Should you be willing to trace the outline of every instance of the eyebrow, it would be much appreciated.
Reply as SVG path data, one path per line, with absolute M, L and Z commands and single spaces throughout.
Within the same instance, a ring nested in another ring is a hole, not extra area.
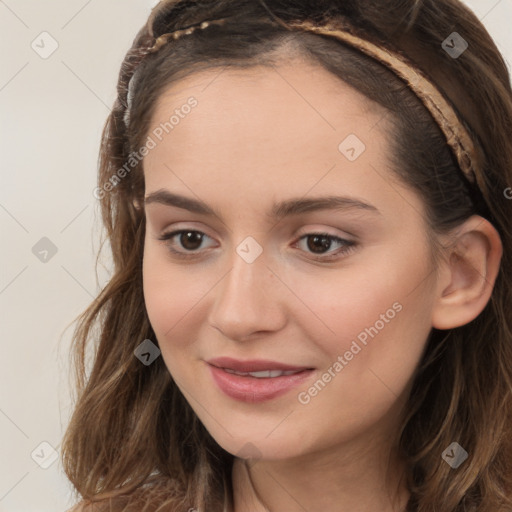
M 280 219 L 284 217 L 310 212 L 322 210 L 337 210 L 341 211 L 358 210 L 374 214 L 382 215 L 380 211 L 374 206 L 352 197 L 342 196 L 324 196 L 326 197 L 300 198 L 294 198 L 279 202 L 274 204 L 267 216 L 271 219 Z M 146 205 L 156 203 L 185 209 L 195 213 L 206 215 L 213 215 L 223 219 L 219 212 L 202 201 L 170 192 L 164 189 L 160 189 L 147 195 L 144 201 Z

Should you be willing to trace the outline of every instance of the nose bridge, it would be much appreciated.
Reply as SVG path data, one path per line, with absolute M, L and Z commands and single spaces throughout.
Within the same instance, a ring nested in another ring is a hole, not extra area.
M 233 254 L 228 258 L 231 269 L 224 277 L 216 290 L 214 304 L 210 313 L 210 323 L 231 338 L 242 338 L 249 335 L 255 331 L 277 329 L 281 319 L 281 313 L 277 303 L 275 283 L 276 279 L 271 270 L 267 267 L 269 263 L 267 255 L 260 244 L 253 237 L 246 237 L 235 249 Z
M 231 270 L 225 277 L 225 282 L 222 287 L 222 298 L 229 302 L 233 301 L 237 302 L 242 299 L 245 303 L 249 305 L 253 302 L 259 303 L 266 295 L 268 300 L 268 290 L 265 290 L 265 284 L 268 279 L 268 274 L 272 274 L 267 267 L 268 262 L 267 253 L 264 254 L 263 248 L 253 237 L 246 237 L 235 249 L 234 253 L 229 260 L 231 266 Z

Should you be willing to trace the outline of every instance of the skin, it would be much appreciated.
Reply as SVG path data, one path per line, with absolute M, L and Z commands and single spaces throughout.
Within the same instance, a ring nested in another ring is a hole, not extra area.
M 501 257 L 501 243 L 494 227 L 476 215 L 443 241 L 448 249 L 438 269 L 433 268 L 421 198 L 396 180 L 387 164 L 389 127 L 382 109 L 323 69 L 302 61 L 270 68 L 259 67 L 248 70 L 212 70 L 193 74 L 168 88 L 159 99 L 152 120 L 150 132 L 194 95 L 199 104 L 144 157 L 146 196 L 163 189 L 207 202 L 220 216 L 200 214 L 155 202 L 146 204 L 146 234 L 143 267 L 145 303 L 165 364 L 194 411 L 219 445 L 237 457 L 233 466 L 234 512 L 295 511 L 402 511 L 409 495 L 402 481 L 404 466 L 396 454 L 394 439 L 401 411 L 431 328 L 447 329 L 468 323 L 482 311 L 490 296 Z M 227 397 L 215 384 L 204 361 L 221 355 L 242 359 L 267 359 L 316 369 L 308 383 L 268 402 L 250 404 Z M 359 209 L 306 212 L 276 221 L 265 216 L 275 202 L 295 198 L 330 196 L 350 196 L 373 206 L 380 212 Z M 307 404 L 299 403 L 298 392 L 307 391 L 351 346 L 352 342 L 398 302 L 402 308 Z M 339 254 L 344 245 L 331 240 L 331 246 L 315 254 L 312 238 L 300 238 L 320 231 L 357 243 L 348 253 Z M 351 133 L 366 144 L 365 152 L 350 162 L 337 147 Z M 181 229 L 197 230 L 206 234 L 202 241 L 185 247 L 179 235 L 168 241 L 157 240 L 162 234 Z M 235 249 L 249 235 L 264 249 L 252 264 L 245 261 Z M 197 253 L 194 259 L 181 259 L 171 254 L 169 246 L 179 251 Z M 244 464 L 249 442 L 252 449 L 250 464 Z M 315 259 L 337 254 L 337 258 L 323 263 Z

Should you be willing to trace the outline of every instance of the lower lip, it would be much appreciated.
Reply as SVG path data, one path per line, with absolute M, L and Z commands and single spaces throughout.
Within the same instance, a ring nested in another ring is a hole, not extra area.
M 303 383 L 310 377 L 314 370 L 305 370 L 295 374 L 271 378 L 259 378 L 248 376 L 242 376 L 226 372 L 224 369 L 216 367 L 212 365 L 208 365 L 210 369 L 212 376 L 219 388 L 227 395 L 232 398 L 249 403 L 260 403 L 277 397 L 286 393 L 291 389 Z

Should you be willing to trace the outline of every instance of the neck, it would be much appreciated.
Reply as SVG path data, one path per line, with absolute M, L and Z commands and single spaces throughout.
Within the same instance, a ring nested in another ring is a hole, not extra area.
M 374 446 L 365 446 L 363 450 L 357 449 L 352 445 L 350 451 L 347 446 L 331 447 L 322 453 L 309 454 L 285 460 L 259 460 L 251 464 L 237 457 L 233 465 L 233 476 L 234 512 L 274 512 L 284 510 L 288 512 L 303 512 L 307 510 L 321 510 L 325 512 L 347 512 L 356 510 L 360 512 L 404 512 L 409 496 L 403 477 L 404 473 L 404 465 L 389 451 L 378 456 Z

